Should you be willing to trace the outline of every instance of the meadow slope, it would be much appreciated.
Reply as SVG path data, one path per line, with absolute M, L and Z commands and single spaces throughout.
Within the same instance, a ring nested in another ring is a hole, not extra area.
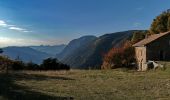
M 20 100 L 18 99 L 25 100 L 39 100 L 37 99 L 46 100 L 70 100 L 74 99 L 79 100 L 116 100 L 122 100 L 126 99 L 131 100 L 153 100 L 157 99 L 162 100 L 170 100 L 170 68 L 167 68 L 165 71 L 161 70 L 144 72 L 128 71 L 124 69 L 110 70 L 76 70 L 56 72 L 54 71 L 43 72 L 37 71 L 36 72 L 32 71 L 27 71 L 11 73 L 8 75 L 1 73 L 0 76 L 0 100 Z

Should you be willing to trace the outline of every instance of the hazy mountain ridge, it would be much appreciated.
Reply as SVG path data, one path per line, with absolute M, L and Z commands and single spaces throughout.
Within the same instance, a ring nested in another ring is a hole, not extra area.
M 66 46 L 65 44 L 60 44 L 62 45 L 57 45 L 51 46 L 47 45 L 33 46 L 29 46 L 29 47 L 39 51 L 47 53 L 51 55 L 55 55 L 61 53 L 62 51 Z
M 3 55 L 7 56 L 12 59 L 14 60 L 19 57 L 19 59 L 25 62 L 29 62 L 31 61 L 35 63 L 39 64 L 45 59 L 49 57 L 51 57 L 54 55 L 50 55 L 46 53 L 35 50 L 29 47 L 5 47 L 7 48 L 3 48 Z

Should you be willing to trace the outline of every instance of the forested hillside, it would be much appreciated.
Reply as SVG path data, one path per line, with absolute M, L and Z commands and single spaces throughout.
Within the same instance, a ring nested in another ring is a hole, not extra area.
M 90 36 L 92 37 L 84 37 L 71 41 L 68 45 L 60 55 L 60 57 L 59 57 L 62 62 L 67 64 L 71 66 L 73 68 L 85 69 L 92 68 L 100 68 L 100 67 L 102 63 L 102 59 L 105 53 L 106 53 L 113 47 L 120 47 L 126 40 L 130 40 L 131 39 L 134 32 L 137 32 L 134 30 L 130 31 L 127 31 L 114 33 L 106 34 L 102 36 L 98 37 Z

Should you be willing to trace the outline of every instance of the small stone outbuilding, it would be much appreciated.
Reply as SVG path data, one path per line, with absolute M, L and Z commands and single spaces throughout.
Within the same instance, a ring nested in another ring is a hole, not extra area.
M 139 71 L 143 71 L 147 70 L 147 68 L 146 64 L 149 60 L 156 61 L 170 61 L 170 32 L 166 32 L 164 33 L 163 33 L 152 35 L 149 37 L 148 37 L 133 45 L 135 48 L 135 52 L 136 56 L 137 66 Z

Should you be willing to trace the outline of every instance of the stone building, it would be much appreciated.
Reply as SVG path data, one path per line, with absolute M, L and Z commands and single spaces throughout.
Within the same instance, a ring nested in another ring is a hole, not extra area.
M 145 64 L 149 61 L 147 60 L 158 61 L 170 61 L 170 31 L 168 32 L 152 35 L 149 37 L 148 37 L 133 45 L 135 48 L 136 59 L 138 68 L 139 71 L 143 71 L 147 70 L 147 65 Z

